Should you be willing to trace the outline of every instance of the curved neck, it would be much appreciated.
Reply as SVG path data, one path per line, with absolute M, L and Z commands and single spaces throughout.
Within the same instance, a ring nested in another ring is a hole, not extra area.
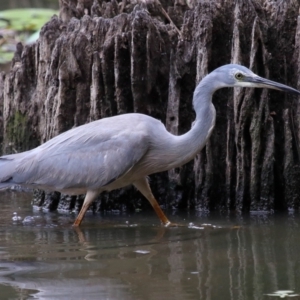
M 199 117 L 202 118 L 202 114 L 205 109 L 212 105 L 212 96 L 216 90 L 220 88 L 220 86 L 215 85 L 214 82 L 218 82 L 213 78 L 215 73 L 211 73 L 209 74 L 203 78 L 196 88 L 194 92 L 193 99 L 193 106 L 196 113 L 196 121 Z
M 195 156 L 205 145 L 210 136 L 215 125 L 215 120 L 216 114 L 215 109 L 212 103 L 212 95 L 216 89 L 213 85 L 208 85 L 208 80 L 212 82 L 209 75 L 204 78 L 196 88 L 194 94 L 193 99 L 193 103 L 194 109 L 196 113 L 196 118 L 193 124 L 191 129 L 186 133 L 180 136 L 174 136 L 173 143 L 173 151 L 177 158 L 176 163 L 172 164 L 172 168 L 173 167 L 179 166 L 189 161 L 195 157 Z

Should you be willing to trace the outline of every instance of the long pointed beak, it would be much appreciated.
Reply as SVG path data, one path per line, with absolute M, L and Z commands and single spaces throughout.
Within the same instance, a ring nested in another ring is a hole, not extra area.
M 267 88 L 274 89 L 290 93 L 296 94 L 300 95 L 300 91 L 280 83 L 275 82 L 258 76 L 252 77 L 248 76 L 250 77 L 245 78 L 245 81 L 255 84 L 256 87 L 261 88 Z

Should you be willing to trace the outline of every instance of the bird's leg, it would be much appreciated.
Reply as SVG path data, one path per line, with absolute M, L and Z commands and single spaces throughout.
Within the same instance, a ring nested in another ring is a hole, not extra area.
M 159 218 L 165 227 L 171 225 L 171 223 L 166 216 L 160 207 L 157 201 L 154 197 L 151 190 L 146 177 L 143 178 L 133 183 L 133 184 L 148 200 L 152 206 L 156 213 Z
M 77 226 L 76 227 L 80 225 L 82 221 L 87 210 L 91 204 L 95 199 L 99 193 L 99 191 L 88 191 L 86 194 L 83 205 L 73 225 L 73 226 Z

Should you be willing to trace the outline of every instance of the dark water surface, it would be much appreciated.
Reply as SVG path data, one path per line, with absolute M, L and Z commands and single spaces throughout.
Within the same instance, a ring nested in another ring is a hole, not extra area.
M 74 230 L 71 225 L 76 215 L 35 211 L 30 206 L 31 194 L 8 192 L 0 192 L 0 299 L 133 299 L 173 299 L 278 299 L 293 295 L 293 299 L 299 299 L 300 287 L 300 215 L 273 215 L 257 214 L 246 217 L 213 215 L 206 216 L 167 213 L 171 219 L 186 226 L 177 228 L 163 228 L 154 213 L 126 215 L 103 214 L 87 215 L 80 230 Z M 204 222 L 212 225 L 202 228 Z

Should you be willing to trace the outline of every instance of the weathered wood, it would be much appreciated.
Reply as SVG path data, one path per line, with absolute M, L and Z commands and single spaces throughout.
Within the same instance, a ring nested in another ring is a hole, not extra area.
M 221 65 L 232 62 L 248 66 L 259 75 L 300 88 L 300 19 L 298 15 L 300 4 L 295 0 L 269 2 L 264 0 L 228 1 L 219 0 L 211 1 L 161 1 L 162 5 L 181 32 L 180 36 L 161 12 L 156 1 L 138 1 L 70 0 L 61 2 L 60 17 L 55 16 L 42 29 L 39 41 L 30 47 L 19 45 L 9 73 L 0 75 L 0 127 L 0 140 L 4 154 L 29 149 L 72 127 L 105 117 L 133 111 L 149 114 L 165 122 L 167 129 L 176 135 L 188 131 L 194 118 L 192 107 L 193 91 L 197 83 L 209 72 Z M 216 93 L 213 101 L 217 111 L 217 124 L 211 139 L 195 160 L 180 168 L 152 176 L 151 186 L 160 203 L 173 208 L 184 208 L 204 210 L 236 210 L 241 211 L 298 209 L 300 198 L 300 143 L 300 105 L 295 96 L 274 91 L 247 89 L 224 89 Z M 101 195 L 102 202 L 95 204 L 94 209 L 139 207 L 147 202 L 132 188 Z M 52 205 L 49 197 L 39 195 L 35 203 L 52 208 L 56 207 L 58 202 L 55 196 Z M 61 199 L 59 206 L 75 209 L 77 199 L 65 197 L 65 207 Z

